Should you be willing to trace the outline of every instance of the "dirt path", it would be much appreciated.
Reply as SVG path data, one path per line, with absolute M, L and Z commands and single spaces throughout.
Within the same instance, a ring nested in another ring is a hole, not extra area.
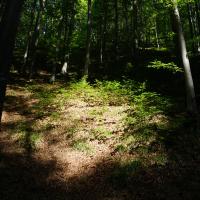
M 129 103 L 109 104 L 100 101 L 100 97 L 95 99 L 94 95 L 99 96 L 90 87 L 84 94 L 80 89 L 74 96 L 73 92 L 69 95 L 59 84 L 50 85 L 40 80 L 32 84 L 22 80 L 8 86 L 5 109 L 0 137 L 0 200 L 7 200 L 105 200 L 160 200 L 199 199 L 200 174 L 198 150 L 199 146 L 193 138 L 184 138 L 179 141 L 179 136 L 173 140 L 171 135 L 170 141 L 175 142 L 175 146 L 166 151 L 169 140 L 166 136 L 162 136 L 163 143 L 156 143 L 159 137 L 152 135 L 148 141 L 142 138 L 142 143 L 138 143 L 132 133 L 125 138 L 127 130 L 123 119 L 129 120 L 134 118 L 127 118 L 130 107 Z M 149 125 L 154 128 L 161 121 L 161 125 L 168 123 L 167 118 L 160 114 L 149 120 Z M 123 136 L 126 142 L 131 142 L 135 150 L 128 153 L 122 152 L 120 142 Z M 139 154 L 137 150 L 144 142 Z M 136 137 L 141 137 L 141 133 Z M 118 102 L 118 99 L 112 100 Z
M 3 116 L 2 130 L 0 136 L 0 146 L 1 158 L 0 162 L 1 176 L 1 186 L 0 199 L 101 199 L 109 195 L 113 192 L 104 179 L 113 167 L 112 148 L 110 148 L 111 143 L 105 143 L 94 140 L 89 141 L 89 145 L 93 147 L 91 151 L 82 152 L 75 149 L 70 145 L 71 141 L 67 139 L 68 135 L 66 128 L 73 133 L 73 128 L 80 132 L 75 137 L 80 137 L 84 134 L 89 134 L 89 130 L 96 126 L 96 122 L 101 126 L 103 120 L 110 130 L 114 130 L 117 118 L 113 121 L 108 118 L 110 112 L 110 108 L 105 112 L 103 118 L 97 122 L 91 121 L 91 118 L 87 118 L 87 113 L 94 109 L 98 110 L 100 107 L 89 106 L 81 102 L 72 102 L 66 107 L 61 120 L 52 120 L 48 116 L 40 118 L 36 116 L 33 108 L 37 104 L 39 100 L 33 97 L 32 93 L 22 86 L 9 86 L 7 92 L 7 99 Z M 30 142 L 31 133 L 34 130 L 40 131 L 43 137 L 35 143 L 36 149 L 32 149 Z M 114 115 L 120 112 L 124 112 L 122 107 L 113 107 L 112 110 Z M 21 131 L 26 131 L 25 135 L 22 142 Z

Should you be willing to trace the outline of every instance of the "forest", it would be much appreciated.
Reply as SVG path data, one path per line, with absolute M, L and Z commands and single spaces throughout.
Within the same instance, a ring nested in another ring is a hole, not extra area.
M 200 199 L 200 116 L 199 112 L 200 104 L 200 0 L 0 0 L 0 200 L 196 200 Z

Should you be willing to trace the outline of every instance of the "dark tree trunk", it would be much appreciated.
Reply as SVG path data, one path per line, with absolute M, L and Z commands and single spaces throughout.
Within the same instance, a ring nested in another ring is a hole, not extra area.
M 160 47 L 158 34 L 157 21 L 155 18 L 155 30 L 156 44 L 156 45 L 159 50 Z
M 33 75 L 36 71 L 35 66 L 36 56 L 36 52 L 39 40 L 41 26 L 42 14 L 44 10 L 44 6 L 45 0 L 39 0 L 40 6 L 39 10 L 38 11 L 35 24 L 33 34 L 31 38 L 31 43 L 30 52 L 31 62 L 29 68 L 29 79 L 31 79 Z
M 116 62 L 118 61 L 119 57 L 118 53 L 119 55 L 119 20 L 118 5 L 118 0 L 116 0 L 114 1 L 115 5 L 114 3 L 115 15 L 115 58 Z
M 194 36 L 195 34 L 194 33 L 195 31 L 192 18 L 192 11 L 190 6 L 188 2 L 187 4 L 188 18 L 190 30 L 190 33 L 192 41 L 192 49 L 194 54 L 196 47 L 195 49 Z
M 59 18 L 60 22 L 57 29 L 58 33 L 57 31 L 57 38 L 58 38 L 57 40 L 55 56 L 55 61 L 52 68 L 52 73 L 49 81 L 51 82 L 49 83 L 54 83 L 56 80 L 56 74 L 57 66 L 60 61 L 60 49 L 62 41 L 61 36 L 62 36 L 63 22 L 63 16 L 61 16 L 60 20 Z
M 34 20 L 36 6 L 37 0 L 34 0 L 32 3 L 32 8 L 30 18 L 31 16 L 31 20 L 30 22 L 28 34 L 27 41 L 26 49 L 24 55 L 24 61 L 22 66 L 19 72 L 23 74 L 27 73 L 26 72 L 26 68 L 28 63 L 29 56 L 31 45 L 32 33 L 33 35 L 32 31 Z
M 1 0 L 0 5 L 0 23 L 1 21 L 1 20 L 4 14 L 5 8 L 5 0 Z
M 197 0 L 195 0 L 195 6 L 197 17 L 198 33 L 199 36 L 200 34 L 200 8 L 198 4 Z
M 87 35 L 86 50 L 86 57 L 84 71 L 84 75 L 87 76 L 89 75 L 89 71 L 90 59 L 90 54 L 91 38 L 91 29 L 92 31 L 91 24 L 91 7 L 92 5 L 91 0 L 88 0 L 88 12 L 87 27 Z
M 75 4 L 74 1 L 70 10 L 72 10 L 70 14 L 69 19 L 67 19 L 67 21 L 65 25 L 64 38 L 64 43 L 63 54 L 64 52 L 63 60 L 63 64 L 61 72 L 63 75 L 67 74 L 68 68 L 69 68 L 70 52 L 70 47 L 73 31 L 74 27 L 75 11 L 75 7 L 74 9 Z M 68 24 L 68 28 L 67 26 Z
M 128 4 L 127 0 L 123 0 L 123 4 L 124 8 L 123 10 L 125 22 L 126 29 L 124 30 L 126 30 L 126 34 L 127 46 L 129 46 L 129 25 L 128 10 Z
M 104 18 L 103 16 L 103 31 L 102 46 L 102 61 L 105 65 L 106 61 L 106 56 L 107 58 L 106 53 L 106 43 L 107 41 L 106 42 L 107 37 L 106 39 L 107 35 L 107 24 L 108 18 L 107 20 L 108 16 L 108 2 L 107 0 L 103 0 Z
M 137 59 L 138 54 L 137 50 L 138 52 L 138 0 L 132 0 L 133 2 L 132 1 L 133 5 L 133 57 Z
M 123 9 L 124 13 L 124 15 L 126 28 L 127 34 L 129 31 L 129 25 L 128 20 L 129 22 L 128 13 L 128 4 L 127 0 L 123 0 L 124 11 Z
M 104 36 L 103 29 L 104 15 L 103 9 L 104 5 L 103 7 L 104 1 L 101 1 L 100 8 L 101 12 L 100 10 L 100 23 L 99 27 L 100 25 L 100 29 L 99 33 L 100 31 L 100 35 L 99 38 L 100 36 L 99 40 L 100 48 L 99 55 L 100 63 L 102 66 L 103 62 L 103 34 Z
M 8 79 L 9 70 L 11 65 L 11 61 L 15 40 L 20 14 L 23 2 L 23 0 L 7 0 L 5 8 L 5 11 L 1 21 L 0 28 L 0 120 L 1 120 L 3 108 L 3 105 L 5 97 L 6 87 Z

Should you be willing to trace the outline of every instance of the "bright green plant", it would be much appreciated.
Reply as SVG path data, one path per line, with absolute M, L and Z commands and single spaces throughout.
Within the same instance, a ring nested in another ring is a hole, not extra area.
M 159 70 L 163 69 L 173 73 L 174 74 L 179 72 L 183 72 L 183 69 L 177 66 L 174 62 L 166 63 L 161 62 L 161 61 L 156 60 L 152 62 L 150 62 L 150 64 L 146 67 L 155 69 Z

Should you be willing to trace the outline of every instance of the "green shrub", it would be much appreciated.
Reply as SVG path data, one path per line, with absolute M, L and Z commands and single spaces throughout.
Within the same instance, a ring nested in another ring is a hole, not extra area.
M 173 73 L 174 74 L 179 72 L 183 72 L 182 68 L 178 67 L 174 62 L 166 63 L 161 62 L 161 61 L 156 60 L 152 62 L 150 62 L 150 64 L 146 67 L 151 68 L 158 70 L 164 69 L 165 70 Z

